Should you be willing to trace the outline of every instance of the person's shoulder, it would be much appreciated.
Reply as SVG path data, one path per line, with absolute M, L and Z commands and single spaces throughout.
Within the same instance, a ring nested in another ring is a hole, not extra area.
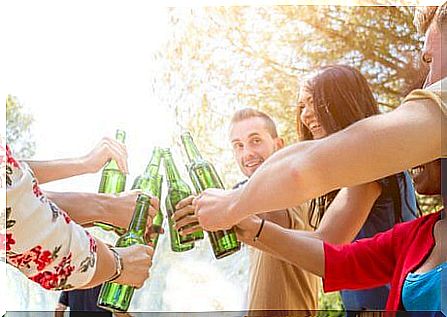
M 404 99 L 404 103 L 417 100 L 426 99 L 431 100 L 438 104 L 442 104 L 445 103 L 447 93 L 446 89 L 447 85 L 447 77 L 438 81 L 423 89 L 416 89 L 410 92 Z
M 396 224 L 394 227 L 394 231 L 404 232 L 408 232 L 409 233 L 414 230 L 420 230 L 423 228 L 431 228 L 440 218 L 442 211 L 438 211 L 430 214 L 425 215 L 416 219 Z
M 436 82 L 425 88 L 425 90 L 436 92 L 441 91 L 445 93 L 445 92 L 447 89 L 447 77 L 444 78 Z

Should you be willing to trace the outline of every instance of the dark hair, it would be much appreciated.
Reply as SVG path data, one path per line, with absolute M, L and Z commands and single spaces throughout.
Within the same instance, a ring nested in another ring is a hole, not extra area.
M 330 65 L 319 69 L 316 74 L 305 82 L 305 88 L 308 90 L 312 97 L 315 115 L 319 123 L 329 135 L 343 129 L 360 120 L 373 115 L 379 114 L 378 106 L 365 78 L 358 70 L 352 67 L 344 65 Z M 312 227 L 316 228 L 320 222 L 326 210 L 340 190 L 335 190 L 312 200 L 309 209 L 309 222 Z M 404 173 L 399 173 L 390 178 L 391 193 L 394 202 L 395 222 L 401 221 L 401 202 L 400 189 L 398 181 L 398 177 L 402 177 Z M 304 124 L 300 121 L 301 107 L 298 107 L 297 116 L 297 130 L 300 140 L 310 140 L 313 138 L 311 133 Z
M 314 107 L 316 117 L 327 133 L 331 134 L 347 127 L 353 123 L 362 119 L 380 113 L 377 104 L 366 80 L 357 69 L 344 65 L 330 65 L 319 69 L 316 74 L 306 82 L 305 86 L 312 96 Z M 312 135 L 305 125 L 301 122 L 299 117 L 301 113 L 298 111 L 297 123 L 300 140 L 307 140 L 312 139 Z
M 277 129 L 275 124 L 271 117 L 269 116 L 265 113 L 256 109 L 250 108 L 244 108 L 235 112 L 231 120 L 231 124 L 232 124 L 248 119 L 257 117 L 263 119 L 265 123 L 265 125 L 272 138 L 277 138 L 278 136 Z

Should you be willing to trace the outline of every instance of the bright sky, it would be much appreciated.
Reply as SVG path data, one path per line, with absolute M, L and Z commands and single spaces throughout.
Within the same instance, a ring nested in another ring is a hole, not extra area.
M 7 3 L 8 9 L 3 11 L 8 31 L 5 36 L 7 63 L 6 67 L 8 92 L 16 96 L 35 119 L 32 129 L 36 143 L 36 159 L 47 159 L 77 156 L 86 153 L 104 136 L 114 136 L 116 128 L 120 127 L 126 130 L 131 175 L 140 173 L 150 156 L 152 148 L 155 144 L 167 145 L 170 123 L 167 110 L 157 103 L 151 92 L 150 79 L 153 65 L 151 55 L 161 44 L 165 38 L 167 9 L 149 5 L 149 1 L 88 1 L 82 0 L 71 3 L 56 1 L 16 1 Z M 98 176 L 91 176 L 55 183 L 45 188 L 61 190 L 96 190 L 99 181 Z

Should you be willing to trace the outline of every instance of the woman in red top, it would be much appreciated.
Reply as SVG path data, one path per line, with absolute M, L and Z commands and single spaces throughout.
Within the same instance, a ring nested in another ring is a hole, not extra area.
M 386 307 L 387 310 L 401 310 L 405 309 L 402 303 L 402 288 L 409 273 L 424 273 L 434 269 L 444 262 L 447 252 L 447 245 L 440 241 L 447 241 L 447 223 L 444 210 L 404 223 L 395 225 L 392 229 L 369 238 L 359 240 L 353 243 L 340 246 L 331 245 L 320 240 L 303 234 L 297 234 L 272 223 L 265 223 L 262 229 L 262 233 L 258 234 L 261 220 L 256 217 L 250 217 L 237 226 L 247 238 L 257 236 L 256 241 L 268 250 L 286 260 L 322 277 L 325 291 L 333 291 L 343 289 L 360 289 L 374 287 L 390 283 L 391 287 Z M 417 190 L 423 194 L 441 194 L 441 159 L 421 166 L 414 179 Z M 431 307 L 430 310 L 440 310 L 440 307 Z

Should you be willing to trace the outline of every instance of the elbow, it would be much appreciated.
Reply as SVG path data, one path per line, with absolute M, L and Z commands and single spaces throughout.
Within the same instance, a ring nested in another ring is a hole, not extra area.
M 304 188 L 304 185 L 306 182 L 304 175 L 304 171 L 302 165 L 298 163 L 300 162 L 294 161 L 289 164 L 289 175 L 295 187 L 300 189 Z
M 298 192 L 299 190 L 299 195 L 304 201 L 312 199 L 326 192 L 324 184 L 325 178 L 323 174 L 320 170 L 315 162 L 310 162 L 310 160 L 297 160 L 289 163 L 289 173 L 291 180 L 291 182 Z

